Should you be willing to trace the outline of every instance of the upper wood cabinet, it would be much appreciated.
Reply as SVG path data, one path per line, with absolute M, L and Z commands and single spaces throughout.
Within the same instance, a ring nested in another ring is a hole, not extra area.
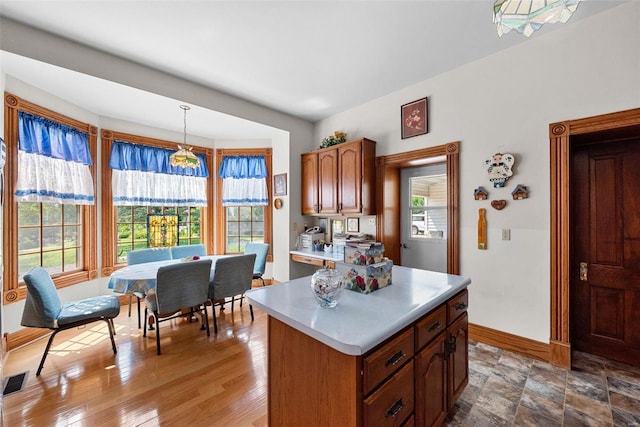
M 375 214 L 375 141 L 363 138 L 312 152 L 302 154 L 301 172 L 302 178 L 302 214 L 316 214 L 320 215 L 337 214 L 355 214 L 370 215 Z

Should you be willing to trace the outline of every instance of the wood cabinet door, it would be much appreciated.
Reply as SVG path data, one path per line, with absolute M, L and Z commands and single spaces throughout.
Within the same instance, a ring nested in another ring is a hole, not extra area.
M 302 195 L 301 200 L 301 210 L 302 214 L 316 214 L 318 210 L 318 158 L 317 153 L 304 153 L 301 157 L 301 169 L 302 187 L 301 191 Z
M 430 344 L 416 355 L 415 360 L 415 417 L 416 425 L 421 426 L 440 426 L 447 414 L 446 399 L 446 385 L 447 375 L 446 362 L 444 351 L 445 333 L 441 333 L 438 337 L 433 340 Z
M 338 149 L 323 151 L 318 152 L 318 177 L 319 181 L 318 196 L 318 200 L 319 206 L 318 213 L 325 214 L 333 214 L 338 213 Z
M 362 192 L 362 153 L 361 149 L 362 145 L 361 141 L 353 141 L 355 142 L 341 144 L 338 149 L 339 163 L 339 200 L 338 211 L 344 214 L 358 214 L 362 212 L 362 204 L 361 200 Z
M 460 394 L 461 394 L 468 382 L 468 316 L 466 312 L 460 318 L 450 325 L 447 331 L 448 340 L 450 347 L 450 351 L 448 359 L 447 412 L 452 410 Z

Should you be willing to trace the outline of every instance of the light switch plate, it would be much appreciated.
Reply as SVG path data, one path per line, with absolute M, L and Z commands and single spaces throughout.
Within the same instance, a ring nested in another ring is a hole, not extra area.
M 510 229 L 502 229 L 502 240 L 510 240 Z

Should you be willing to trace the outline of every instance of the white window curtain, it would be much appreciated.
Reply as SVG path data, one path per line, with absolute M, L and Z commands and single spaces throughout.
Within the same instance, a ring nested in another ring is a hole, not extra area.
M 223 179 L 223 188 L 222 203 L 224 207 L 237 206 L 265 206 L 269 204 L 269 200 L 266 179 L 268 175 L 265 158 L 264 156 L 259 155 L 257 156 L 225 156 L 222 161 L 219 172 L 218 177 Z
M 162 148 L 141 145 L 120 141 L 114 141 L 110 158 L 110 165 L 112 169 L 112 181 L 113 205 L 121 206 L 207 206 L 206 188 L 208 173 L 205 156 L 198 154 L 200 161 L 200 166 L 196 168 L 186 168 L 170 165 L 169 158 L 173 151 Z
M 95 203 L 93 179 L 89 168 L 92 164 L 88 141 L 88 134 L 42 117 L 19 111 L 18 174 L 15 195 L 17 202 L 41 202 L 82 205 L 91 205 Z

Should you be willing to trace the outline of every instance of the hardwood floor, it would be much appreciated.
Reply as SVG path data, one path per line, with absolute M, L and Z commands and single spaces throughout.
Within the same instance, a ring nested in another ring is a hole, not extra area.
M 231 426 L 267 426 L 266 314 L 255 309 L 255 322 L 251 322 L 248 303 L 240 310 L 237 303 L 232 314 L 229 305 L 218 319 L 219 334 L 206 338 L 206 332 L 199 329 L 199 322 L 190 323 L 182 319 L 161 323 L 162 356 L 156 356 L 155 332 L 149 330 L 145 339 L 138 328 L 135 314 L 130 319 L 124 306 L 116 321 L 118 354 L 112 354 L 106 323 L 98 322 L 84 329 L 61 332 L 56 337 L 39 378 L 35 373 L 46 343 L 46 338 L 10 352 L 2 371 L 5 377 L 29 371 L 27 383 L 23 390 L 4 397 L 3 423 L 7 426 L 52 426 L 56 425 L 97 426 L 152 426 L 156 425 Z

